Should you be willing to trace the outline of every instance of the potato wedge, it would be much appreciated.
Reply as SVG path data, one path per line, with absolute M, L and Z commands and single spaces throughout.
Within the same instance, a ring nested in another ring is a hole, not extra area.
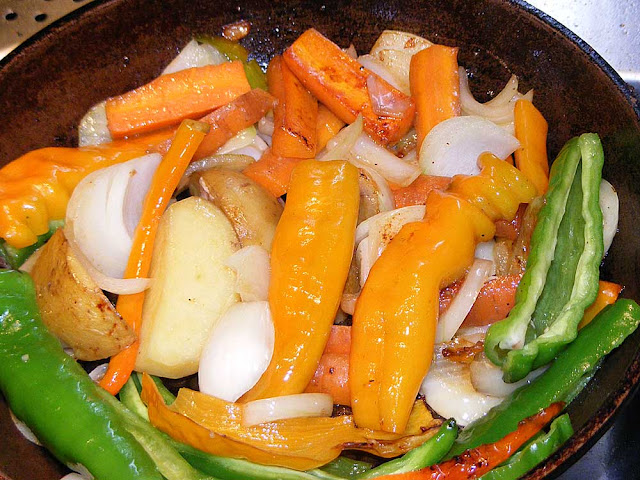
M 192 176 L 190 187 L 192 194 L 200 196 L 212 202 L 222 210 L 230 220 L 243 247 L 251 245 L 258 245 L 270 252 L 273 237 L 277 223 L 282 213 L 283 208 L 276 198 L 244 174 L 227 169 L 219 168 L 213 168 Z
M 135 333 L 120 316 L 102 291 L 94 282 L 72 252 L 62 230 L 58 229 L 40 252 L 31 272 L 35 285 L 38 303 L 42 319 L 52 333 L 74 350 L 75 357 L 81 360 L 96 360 L 112 356 L 135 341 Z
M 235 273 L 223 263 L 239 248 L 239 242 L 231 223 L 222 211 L 212 203 L 199 197 L 191 197 L 171 205 L 162 217 L 156 238 L 150 270 L 151 286 L 147 291 L 143 308 L 139 351 L 135 370 L 170 378 L 180 378 L 197 372 L 201 352 L 214 326 L 229 307 L 240 299 L 235 292 Z

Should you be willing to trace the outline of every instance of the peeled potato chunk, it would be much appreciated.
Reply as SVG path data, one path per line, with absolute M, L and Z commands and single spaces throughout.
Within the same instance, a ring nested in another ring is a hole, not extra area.
M 283 208 L 276 198 L 262 187 L 242 173 L 222 168 L 213 168 L 192 176 L 190 188 L 193 194 L 198 195 L 212 202 L 224 212 L 231 222 L 243 247 L 251 245 L 258 245 L 270 251 L 275 229 L 282 212 Z
M 42 319 L 52 333 L 72 348 L 77 359 L 91 361 L 105 358 L 114 355 L 132 343 L 136 337 L 133 331 L 121 317 L 99 287 L 94 282 L 72 252 L 62 230 L 58 229 L 41 251 L 31 273 L 35 284 L 37 299 Z
M 191 197 L 171 205 L 162 217 L 155 242 L 150 271 L 152 282 L 146 293 L 142 316 L 142 325 L 136 370 L 168 378 L 179 378 L 196 373 L 203 348 L 212 330 L 227 309 L 239 300 L 235 290 L 235 272 L 224 264 L 227 258 L 239 248 L 239 243 L 232 225 L 223 212 L 211 202 L 198 197 Z

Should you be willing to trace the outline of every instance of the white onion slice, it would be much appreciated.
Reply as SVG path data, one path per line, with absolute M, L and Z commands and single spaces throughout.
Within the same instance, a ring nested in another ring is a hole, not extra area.
M 484 341 L 485 337 L 490 325 L 483 325 L 485 326 L 469 327 L 463 327 L 458 330 L 455 337 L 467 341 L 471 343 L 476 343 L 480 341 Z
M 162 74 L 166 74 L 173 73 L 190 68 L 199 67 L 209 65 L 216 65 L 228 62 L 227 58 L 214 47 L 208 44 L 199 44 L 196 40 L 191 40 L 163 71 Z
M 322 393 L 303 393 L 298 394 L 282 396 L 258 400 L 247 403 L 243 405 L 242 421 L 243 426 L 248 427 L 264 423 L 293 418 L 310 417 L 327 417 L 331 415 L 333 410 L 333 401 L 330 395 Z
M 475 390 L 470 377 L 470 369 L 468 364 L 450 361 L 443 357 L 441 353 L 441 345 L 437 345 L 434 360 L 421 386 L 420 391 L 425 397 L 426 402 L 436 413 L 445 418 L 453 417 L 460 426 L 465 426 L 484 415 L 492 408 L 502 402 L 502 398 L 486 395 Z
M 619 212 L 619 201 L 617 193 L 614 187 L 606 180 L 602 179 L 600 186 L 600 194 L 599 201 L 603 216 L 603 223 L 604 255 L 606 255 L 611 245 L 617 231 Z
M 357 161 L 352 159 L 351 162 L 355 166 L 359 168 L 370 178 L 374 185 L 378 199 L 378 207 L 380 212 L 384 212 L 392 210 L 395 208 L 395 200 L 391 189 L 387 181 L 377 172 L 372 168 Z
M 496 269 L 495 246 L 496 244 L 494 239 L 484 242 L 480 242 L 476 247 L 475 254 L 475 258 L 480 259 L 491 261 L 493 265 L 491 271 L 489 272 L 489 276 L 494 276 L 496 273 Z
M 425 214 L 426 208 L 424 205 L 414 205 L 396 209 L 386 212 L 382 212 L 369 218 L 358 225 L 356 229 L 355 238 L 355 243 L 357 244 L 370 234 L 372 228 L 380 228 L 380 225 L 389 224 L 398 226 L 397 230 L 398 232 L 400 227 L 409 222 L 418 221 L 422 220 Z
M 107 143 L 112 141 L 112 137 L 107 125 L 106 107 L 105 109 L 106 102 L 103 101 L 91 107 L 81 120 L 78 126 L 78 144 L 80 147 L 96 145 Z
M 388 181 L 400 186 L 407 186 L 413 182 L 421 173 L 419 168 L 397 157 L 376 142 L 363 132 L 356 140 L 351 149 L 351 153 L 354 155 L 356 160 L 374 169 Z
M 352 294 L 344 293 L 341 300 L 340 307 L 343 312 L 349 315 L 353 315 L 355 311 L 355 307 L 359 294 Z
M 36 436 L 33 432 L 24 422 L 17 418 L 13 412 L 9 409 L 10 416 L 13 422 L 17 429 L 22 435 L 26 439 L 31 442 L 39 446 L 43 446 L 42 445 Z
M 252 144 L 254 139 L 257 134 L 257 130 L 253 125 L 244 129 L 237 133 L 234 137 L 229 140 L 223 145 L 215 152 L 218 155 L 223 154 L 230 153 L 234 151 L 248 146 Z
M 377 115 L 382 116 L 389 116 L 399 118 L 405 115 L 410 106 L 411 102 L 410 97 L 396 97 L 394 94 L 382 80 L 381 78 L 375 75 L 369 75 L 367 79 L 367 88 L 371 102 L 373 112 Z
M 400 86 L 396 79 L 386 66 L 379 60 L 373 56 L 369 54 L 363 55 L 357 58 L 357 61 L 364 67 L 371 72 L 375 74 L 384 80 L 395 88 L 401 90 Z
M 204 348 L 200 359 L 198 377 L 200 390 L 204 393 L 233 403 L 255 385 L 269 365 L 274 350 L 274 328 L 268 301 L 236 303 L 229 308 L 214 328 Z
M 98 382 L 103 378 L 108 368 L 108 363 L 103 363 L 94 368 L 89 374 L 89 376 L 93 381 L 97 383 Z
M 459 291 L 444 314 L 439 319 L 436 331 L 436 343 L 445 342 L 451 340 L 461 325 L 471 309 L 479 293 L 487 279 L 493 266 L 493 262 L 481 259 L 476 259 L 470 268 L 468 273 Z
M 479 156 L 484 152 L 489 152 L 504 160 L 517 149 L 520 145 L 517 139 L 489 120 L 476 116 L 461 116 L 448 119 L 435 126 L 429 133 L 424 140 L 419 153 L 419 162 L 423 172 L 428 175 L 446 176 L 451 177 L 458 174 L 471 175 L 476 175 L 480 173 L 477 161 Z
M 533 371 L 520 381 L 513 383 L 507 383 L 503 381 L 503 370 L 494 364 L 483 354 L 473 360 L 470 364 L 470 378 L 473 385 L 476 390 L 481 393 L 498 397 L 506 397 L 522 386 L 530 383 L 548 368 L 545 366 Z
M 187 187 L 191 176 L 195 173 L 217 167 L 228 169 L 239 172 L 243 171 L 247 166 L 255 162 L 255 159 L 247 155 L 234 154 L 213 155 L 190 163 L 180 181 L 176 191 L 180 192 Z
M 273 135 L 275 126 L 274 125 L 274 120 L 272 116 L 264 116 L 259 120 L 258 125 L 258 133 L 266 135 L 270 137 Z
M 363 120 L 362 115 L 358 115 L 355 121 L 338 132 L 333 138 L 329 140 L 324 150 L 317 155 L 317 159 L 322 161 L 339 160 L 344 160 L 348 159 L 351 149 L 363 131 Z
M 243 302 L 262 301 L 268 299 L 268 293 L 270 277 L 270 254 L 263 248 L 256 245 L 249 245 L 237 251 L 230 256 L 224 264 L 236 271 L 236 291 L 240 296 Z
M 73 472 L 66 475 L 59 480 L 88 480 L 94 477 L 87 477 L 80 474 L 76 472 Z
M 360 266 L 359 278 L 360 286 L 363 287 L 369 274 L 374 261 L 371 254 L 370 244 L 369 237 L 365 237 L 358 245 L 356 249 L 356 260 Z
M 347 54 L 347 55 L 353 59 L 357 59 L 358 57 L 357 51 L 354 45 L 353 44 L 349 44 L 351 45 L 347 48 L 342 50 Z
M 261 136 L 256 135 L 250 144 L 246 146 L 232 150 L 231 150 L 226 154 L 231 154 L 248 156 L 252 158 L 256 161 L 260 159 L 264 153 L 269 147 L 267 143 L 263 140 Z
M 142 204 L 156 169 L 163 158 L 158 154 L 151 154 L 96 171 L 86 176 L 75 188 L 67 206 L 65 233 L 68 239 L 75 243 L 93 267 L 107 277 L 122 278 L 128 259 L 132 243 L 132 232 L 138 224 L 142 209 Z M 100 287 L 105 288 L 94 278 Z

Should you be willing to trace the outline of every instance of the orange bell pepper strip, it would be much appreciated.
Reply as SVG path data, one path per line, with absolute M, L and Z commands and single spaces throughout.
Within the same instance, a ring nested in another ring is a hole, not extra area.
M 564 404 L 560 402 L 551 405 L 539 413 L 520 422 L 517 429 L 496 442 L 491 444 L 482 445 L 476 448 L 468 450 L 450 460 L 417 471 L 394 475 L 388 475 L 376 477 L 381 480 L 466 480 L 480 477 L 504 462 L 514 454 L 523 445 L 539 432 L 556 416 L 562 411 Z
M 474 177 L 456 176 L 446 193 L 433 190 L 427 199 L 425 221 L 406 224 L 391 241 L 373 267 L 357 301 L 353 318 L 350 369 L 351 402 L 356 422 L 359 426 L 393 432 L 402 432 L 422 380 L 430 367 L 431 356 L 422 353 L 432 351 L 439 310 L 439 290 L 461 278 L 472 262 L 477 243 L 492 238 L 495 232 L 494 221 L 501 218 L 513 218 L 520 204 L 530 202 L 536 190 L 513 166 L 492 156 L 482 156 L 479 160 L 482 169 L 480 175 Z
M 242 397 L 244 401 L 303 392 L 313 376 L 323 352 L 341 299 L 351 262 L 359 204 L 358 170 L 351 164 L 341 161 L 320 162 L 313 160 L 303 160 L 293 170 L 285 207 L 275 232 L 271 254 L 271 278 L 268 298 L 275 329 L 275 344 L 271 363 L 256 385 Z
M 601 310 L 608 305 L 615 303 L 622 290 L 622 286 L 614 283 L 600 280 L 599 283 L 599 290 L 596 299 L 593 304 L 586 309 L 583 318 L 577 328 L 580 329 L 589 324 Z
M 291 175 L 294 169 L 303 159 L 290 157 L 282 157 L 275 155 L 271 149 L 268 149 L 258 161 L 251 164 L 244 169 L 243 173 L 250 178 L 263 187 L 272 194 L 277 197 L 284 195 L 288 191 Z
M 134 234 L 131 251 L 125 271 L 124 278 L 143 278 L 148 276 L 157 229 L 161 218 L 177 186 L 200 143 L 210 128 L 207 124 L 185 119 L 178 130 L 170 148 L 155 172 L 150 187 L 143 204 L 142 215 Z M 99 384 L 113 395 L 118 393 L 129 377 L 134 368 L 140 341 L 136 340 L 134 343 L 111 358 L 107 371 Z M 141 328 L 142 309 L 146 292 L 139 293 L 119 296 L 116 305 L 117 310 L 123 318 L 133 329 L 138 336 Z
M 411 184 L 406 187 L 399 187 L 392 190 L 396 208 L 415 205 L 425 205 L 429 193 L 433 190 L 445 191 L 451 182 L 451 178 L 438 176 L 424 175 L 420 175 Z
M 117 138 L 149 131 L 175 124 L 186 118 L 197 118 L 218 107 L 228 103 L 240 95 L 249 92 L 251 88 L 247 80 L 242 63 L 238 61 L 192 68 L 169 74 L 160 76 L 149 83 L 124 94 L 107 100 L 106 105 L 107 125 L 113 137 Z
M 406 110 L 395 116 L 380 116 L 374 112 L 367 85 L 367 78 L 374 74 L 363 67 L 315 29 L 308 29 L 283 54 L 284 61 L 294 74 L 310 92 L 344 122 L 353 123 L 359 113 L 363 115 L 364 127 L 365 131 L 383 145 L 396 142 L 402 138 L 412 125 L 415 106 L 409 97 L 378 77 L 378 81 L 399 104 L 406 105 Z
M 318 152 L 324 148 L 330 139 L 331 140 L 346 124 L 332 112 L 323 104 L 318 104 L 318 111 L 316 128 L 317 142 L 317 150 Z
M 515 136 L 520 141 L 520 148 L 515 151 L 515 160 L 517 168 L 535 185 L 539 196 L 547 192 L 549 180 L 549 168 L 546 145 L 548 128 L 548 124 L 542 115 L 531 102 L 525 99 L 521 99 L 516 102 L 514 111 Z
M 286 157 L 315 158 L 317 146 L 317 133 L 316 128 L 318 112 L 318 102 L 305 88 L 282 60 L 280 56 L 276 56 L 270 62 L 267 71 L 267 80 L 270 93 L 278 100 L 274 112 L 274 132 L 272 138 L 272 149 L 275 154 Z
M 181 389 L 174 403 L 169 406 L 165 405 L 152 379 L 144 375 L 142 397 L 147 404 L 151 423 L 175 439 L 215 455 L 247 459 L 257 463 L 282 466 L 299 470 L 306 470 L 319 467 L 334 459 L 345 449 L 366 451 L 387 458 L 397 456 L 420 445 L 433 436 L 442 422 L 433 418 L 423 401 L 416 401 L 405 436 L 356 428 L 351 415 L 332 417 L 294 418 L 250 426 L 243 426 L 243 405 L 235 403 L 229 403 L 193 390 Z
M 418 136 L 418 150 L 420 148 L 424 139 L 431 129 L 439 123 L 452 117 L 460 115 L 461 109 L 459 97 L 459 78 L 457 58 L 458 49 L 441 45 L 434 45 L 417 53 L 412 57 L 410 65 L 410 87 L 412 96 L 416 104 L 416 115 L 415 126 Z

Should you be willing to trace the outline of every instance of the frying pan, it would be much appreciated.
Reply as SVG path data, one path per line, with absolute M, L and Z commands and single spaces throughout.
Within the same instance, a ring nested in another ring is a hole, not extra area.
M 535 88 L 535 103 L 549 122 L 549 154 L 553 158 L 567 139 L 589 130 L 601 134 L 606 157 L 604 175 L 620 192 L 620 231 L 602 267 L 602 277 L 625 285 L 624 296 L 640 300 L 640 221 L 640 163 L 636 158 L 640 149 L 640 111 L 626 84 L 596 52 L 561 25 L 522 1 L 476 0 L 385 0 L 327 1 L 301 0 L 186 1 L 118 0 L 89 4 L 29 40 L 0 63 L 0 162 L 7 162 L 32 149 L 47 146 L 74 146 L 78 121 L 91 105 L 109 96 L 125 92 L 154 78 L 193 34 L 218 33 L 221 25 L 243 18 L 254 25 L 244 44 L 262 64 L 285 48 L 304 30 L 313 26 L 343 47 L 353 43 L 360 52 L 368 50 L 383 29 L 400 29 L 420 34 L 435 42 L 461 47 L 459 61 L 472 74 L 471 85 L 477 98 L 484 101 L 502 88 L 512 72 L 520 78 L 522 89 Z M 525 478 L 555 478 L 579 457 L 605 432 L 613 415 L 632 392 L 640 377 L 640 330 L 607 358 L 593 379 L 568 409 L 577 434 L 559 451 Z M 28 443 L 13 429 L 4 400 L 0 404 L 0 478 L 19 480 L 57 480 L 67 471 L 43 449 Z

